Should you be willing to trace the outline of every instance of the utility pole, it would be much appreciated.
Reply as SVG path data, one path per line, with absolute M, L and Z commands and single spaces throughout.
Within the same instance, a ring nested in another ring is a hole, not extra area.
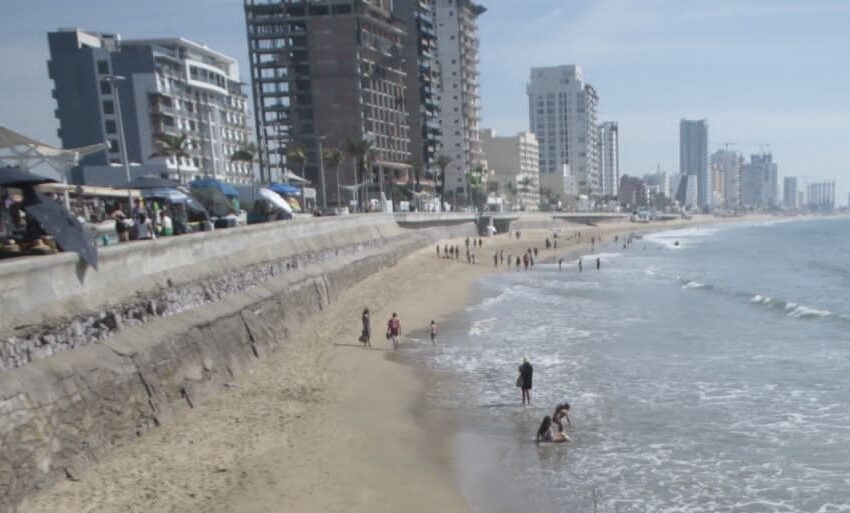
M 109 75 L 104 78 L 111 84 L 115 107 L 117 126 L 119 136 L 120 152 L 127 182 L 128 194 L 128 211 L 132 211 L 133 206 L 132 203 L 133 198 L 132 191 L 129 187 L 131 182 L 129 158 L 127 152 L 126 142 L 121 105 L 120 100 L 118 86 L 118 82 L 125 80 L 125 77 L 118 75 Z

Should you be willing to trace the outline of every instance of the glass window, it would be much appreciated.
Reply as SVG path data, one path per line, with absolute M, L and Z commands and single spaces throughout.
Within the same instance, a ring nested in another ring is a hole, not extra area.
M 105 80 L 100 82 L 100 89 L 102 94 L 107 95 L 112 94 L 112 89 L 111 85 L 107 80 L 106 82 Z
M 110 139 L 109 142 L 109 151 L 113 153 L 117 153 L 119 152 L 119 148 L 118 141 L 115 139 Z
M 113 101 L 109 100 L 107 100 L 103 102 L 103 110 L 105 114 L 113 114 L 115 113 L 114 109 L 114 105 Z
M 109 74 L 109 65 L 107 61 L 105 60 L 98 60 L 97 63 L 97 69 L 99 74 Z
M 113 120 L 107 120 L 105 123 L 105 129 L 107 134 L 115 134 L 116 132 L 116 122 Z

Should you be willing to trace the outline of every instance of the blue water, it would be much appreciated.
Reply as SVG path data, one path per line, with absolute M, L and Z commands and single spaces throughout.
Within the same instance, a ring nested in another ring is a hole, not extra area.
M 475 304 L 443 328 L 438 348 L 415 344 L 411 356 L 440 375 L 429 394 L 434 405 L 456 412 L 460 428 L 459 467 L 464 491 L 478 511 L 591 512 L 850 512 L 850 220 L 829 219 L 690 229 L 646 236 L 626 250 L 612 243 L 586 258 L 582 274 L 571 260 L 560 273 L 556 266 L 538 265 L 533 271 L 496 274 L 480 283 Z M 538 446 L 530 442 L 542 417 L 564 399 L 572 404 L 571 444 Z M 528 356 L 536 369 L 532 408 L 519 407 L 519 391 L 513 386 L 521 357 Z M 598 272 L 587 263 L 600 255 L 603 268 Z

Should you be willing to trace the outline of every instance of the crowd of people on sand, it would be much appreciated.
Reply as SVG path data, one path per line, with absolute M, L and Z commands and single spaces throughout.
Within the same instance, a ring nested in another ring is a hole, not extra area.
M 387 322 L 386 339 L 391 343 L 394 350 L 398 348 L 400 344 L 401 330 L 401 322 L 397 312 L 393 312 Z M 363 348 L 371 348 L 371 324 L 370 311 L 368 307 L 364 307 L 361 317 L 362 328 L 359 340 Z M 437 323 L 432 319 L 429 326 L 429 335 L 432 345 L 436 345 L 437 331 Z

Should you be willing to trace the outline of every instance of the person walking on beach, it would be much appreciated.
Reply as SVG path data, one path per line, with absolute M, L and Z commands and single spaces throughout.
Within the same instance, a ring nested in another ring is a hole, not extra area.
M 526 404 L 531 405 L 530 394 L 530 390 L 532 389 L 533 367 L 528 360 L 527 357 L 523 357 L 522 363 L 519 367 L 519 376 L 516 384 L 521 388 L 522 394 L 522 400 L 524 407 Z
M 438 244 L 436 247 L 436 254 L 437 258 L 440 258 L 440 247 Z
M 600 270 L 601 264 L 601 260 L 598 256 L 597 258 L 596 261 L 596 269 L 599 270 Z
M 523 263 L 525 270 L 528 270 L 529 264 L 529 257 L 528 253 L 527 253 L 523 255 Z
M 516 259 L 516 265 L 517 269 L 519 269 L 521 265 L 521 260 L 519 256 Z
M 394 350 L 398 348 L 401 328 L 400 321 L 397 315 L 397 313 L 393 312 L 392 315 L 387 324 L 387 338 L 391 340 L 393 345 Z
M 560 272 L 562 270 L 563 260 L 565 259 L 561 258 L 560 258 L 558 262 L 558 268 Z
M 360 340 L 364 348 L 371 347 L 371 340 L 370 313 L 368 307 L 365 307 L 361 315 L 362 329 Z
M 436 339 L 437 335 L 437 326 L 434 320 L 432 320 L 430 324 L 430 338 L 433 346 L 435 344 Z
M 580 256 L 578 263 L 578 268 L 579 272 L 582 272 L 583 268 L 582 259 Z
M 499 256 L 498 252 L 495 252 L 493 256 L 494 260 L 494 267 L 498 267 L 499 263 Z

